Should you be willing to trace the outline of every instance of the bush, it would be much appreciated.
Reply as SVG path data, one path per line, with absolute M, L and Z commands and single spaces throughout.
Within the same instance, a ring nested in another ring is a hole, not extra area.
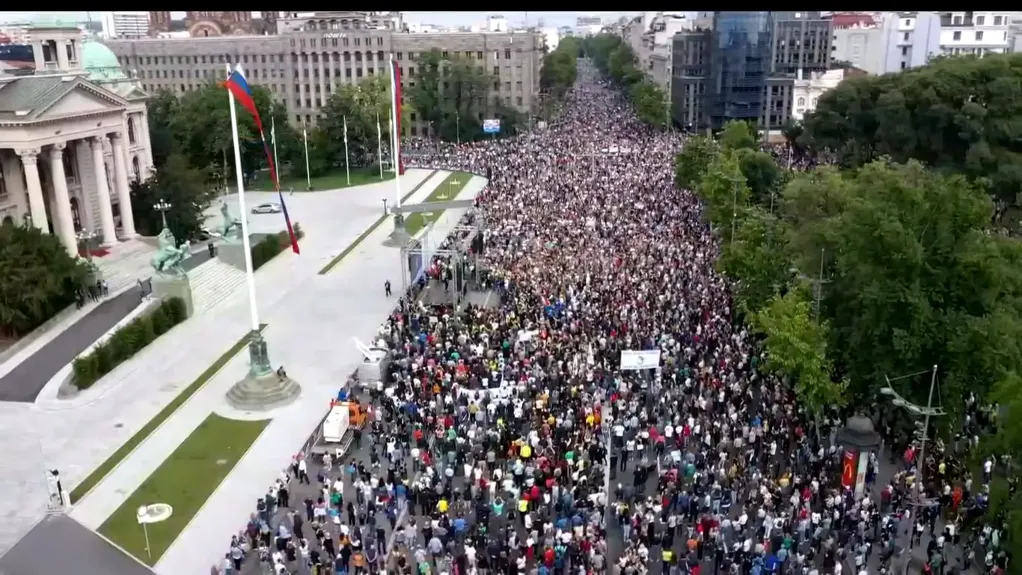
M 172 298 L 161 302 L 157 308 L 137 318 L 117 331 L 105 342 L 100 344 L 88 355 L 81 356 L 72 361 L 73 383 L 78 389 L 86 389 L 122 363 L 132 357 L 151 343 L 158 337 L 186 319 L 187 313 L 185 302 L 179 298 Z
M 273 235 L 266 236 L 258 243 L 251 247 L 252 263 L 253 271 L 258 269 L 277 255 L 283 251 L 290 248 L 290 239 L 287 231 L 285 230 Z M 295 223 L 293 227 L 296 238 L 299 240 L 305 235 L 299 224 Z

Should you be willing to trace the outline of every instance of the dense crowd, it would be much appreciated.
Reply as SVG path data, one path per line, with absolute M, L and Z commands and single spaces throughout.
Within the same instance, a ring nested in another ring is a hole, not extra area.
M 391 348 L 393 359 L 385 382 L 363 382 L 376 411 L 347 459 L 324 458 L 313 475 L 301 457 L 274 489 L 272 506 L 284 505 L 278 493 L 308 474 L 318 494 L 305 499 L 274 534 L 270 511 L 261 510 L 239 538 L 237 557 L 261 540 L 278 572 L 446 574 L 733 573 L 850 574 L 920 572 L 1004 573 L 1005 558 L 998 550 L 999 530 L 991 526 L 963 527 L 965 502 L 975 502 L 989 476 L 974 485 L 964 472 L 952 475 L 938 451 L 921 464 L 934 466 L 923 506 L 911 495 L 919 464 L 909 443 L 894 463 L 871 453 L 862 491 L 842 485 L 842 450 L 834 444 L 833 424 L 808 427 L 787 387 L 760 371 L 761 358 L 753 335 L 732 320 L 728 285 L 713 267 L 718 249 L 693 194 L 673 187 L 671 164 L 685 136 L 650 129 L 639 123 L 625 101 L 581 62 L 580 79 L 556 128 L 511 139 L 454 145 L 425 142 L 409 147 L 409 160 L 423 166 L 490 174 L 476 217 L 485 223 L 485 263 L 500 305 L 493 307 L 426 305 L 407 295 L 380 329 L 377 344 Z M 623 350 L 660 351 L 661 362 L 648 370 L 621 371 Z

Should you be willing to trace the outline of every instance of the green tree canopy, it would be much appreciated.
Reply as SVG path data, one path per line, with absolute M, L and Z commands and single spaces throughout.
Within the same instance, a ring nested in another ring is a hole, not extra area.
M 482 130 L 482 119 L 496 113 L 497 106 L 490 106 L 490 91 L 497 80 L 481 67 L 477 67 L 474 62 L 456 54 L 446 59 L 439 50 L 435 49 L 418 55 L 416 85 L 408 89 L 408 98 L 412 106 L 429 125 L 432 133 L 447 141 L 472 141 L 486 136 Z M 509 127 L 502 124 L 502 135 L 507 133 Z M 518 119 L 509 115 L 508 120 Z
M 700 182 L 710 162 L 717 156 L 719 149 L 715 140 L 711 137 L 704 135 L 699 135 L 689 139 L 682 150 L 675 158 L 675 183 L 679 188 L 691 190 Z
M 18 337 L 28 333 L 73 303 L 76 290 L 90 280 L 91 268 L 85 261 L 71 256 L 56 235 L 43 233 L 33 225 L 0 224 L 0 334 L 4 337 Z
M 172 207 L 166 212 L 167 226 L 178 240 L 192 239 L 203 228 L 205 221 L 204 211 L 216 196 L 204 172 L 191 167 L 186 159 L 180 154 L 172 154 L 163 165 L 157 168 L 150 178 L 142 182 L 133 182 L 130 191 L 136 229 L 141 235 L 156 236 L 162 228 L 162 214 L 152 207 L 161 201 L 168 203 Z
M 391 97 L 389 80 L 383 76 L 373 76 L 364 78 L 354 85 L 344 84 L 331 96 L 321 114 L 320 128 L 324 132 L 323 136 L 309 132 L 310 157 L 310 170 L 315 149 L 322 165 L 317 171 L 324 171 L 335 165 L 343 166 L 345 161 L 344 138 L 344 127 L 346 121 L 347 129 L 349 161 L 355 166 L 368 166 L 376 163 L 379 149 L 378 135 L 382 136 L 384 156 L 389 157 Z M 293 166 L 300 164 L 299 172 L 304 173 L 304 151 L 299 149 L 297 155 L 289 158 Z M 402 123 L 409 122 L 411 113 L 409 106 L 402 106 Z M 377 132 L 377 120 L 381 128 Z
M 540 87 L 556 99 L 562 99 L 569 89 L 573 86 L 577 76 L 578 41 L 570 36 L 560 41 L 556 50 L 544 56 L 540 77 Z
M 636 57 L 632 48 L 619 37 L 611 34 L 601 34 L 585 38 L 582 44 L 584 53 L 593 59 L 594 63 L 599 70 L 622 88 L 629 97 L 639 119 L 648 125 L 661 128 L 667 125 L 669 118 L 666 94 L 661 87 L 649 81 L 646 74 L 636 67 Z
M 844 166 L 861 166 L 884 155 L 900 163 L 914 159 L 941 170 L 962 174 L 972 179 L 988 179 L 994 196 L 1015 206 L 1022 187 L 1022 151 L 1017 144 L 1022 132 L 1022 54 L 992 55 L 982 57 L 940 58 L 929 65 L 894 74 L 848 79 L 821 97 L 815 111 L 806 117 L 801 141 L 816 148 L 835 151 Z
M 775 194 L 782 181 L 782 172 L 770 154 L 750 148 L 743 148 L 736 150 L 740 168 L 750 189 L 754 203 L 763 206 L 772 206 Z
M 748 123 L 740 120 L 733 120 L 726 123 L 720 135 L 720 144 L 722 148 L 727 150 L 756 149 L 758 138 L 756 128 Z

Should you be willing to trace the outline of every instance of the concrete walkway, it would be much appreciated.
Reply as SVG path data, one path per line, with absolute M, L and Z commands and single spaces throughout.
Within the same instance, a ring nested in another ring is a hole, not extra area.
M 141 354 L 120 366 L 91 389 L 70 400 L 45 400 L 30 404 L 0 403 L 0 451 L 6 456 L 4 473 L 0 475 L 0 489 L 5 495 L 0 501 L 0 554 L 14 544 L 44 515 L 47 499 L 44 469 L 59 468 L 68 492 L 115 451 L 249 330 L 248 304 L 243 294 L 237 301 L 206 316 L 195 317 L 155 342 Z M 266 321 L 273 321 L 274 311 L 283 301 L 296 301 L 290 295 L 376 221 L 382 213 L 382 196 L 393 193 L 393 181 L 344 192 L 308 194 L 317 201 L 309 206 L 297 200 L 298 195 L 288 199 L 294 222 L 300 214 L 306 232 L 300 257 L 285 252 L 259 270 L 256 277 L 258 303 Z M 115 498 L 122 502 L 164 458 L 151 465 L 152 457 L 144 456 L 136 463 L 129 461 L 155 443 L 151 440 L 142 444 L 110 477 L 96 488 L 122 493 Z M 180 410 L 162 426 L 177 430 L 173 444 L 163 449 L 168 455 L 195 426 L 188 423 L 195 415 Z M 410 170 L 402 178 L 403 190 L 410 190 L 432 171 Z M 442 179 L 438 173 L 418 191 L 426 196 Z M 273 357 L 276 363 L 292 364 L 286 357 Z M 282 324 L 290 321 L 286 317 L 275 315 Z M 205 405 L 202 417 L 210 412 L 211 406 Z
M 287 365 L 288 374 L 302 385 L 303 391 L 298 401 L 275 415 L 272 422 L 156 566 L 157 574 L 204 573 L 228 548 L 231 535 L 242 529 L 257 500 L 305 442 L 328 410 L 330 400 L 363 359 L 352 343 L 353 336 L 365 340 L 371 337 L 397 304 L 397 297 L 384 298 L 383 285 L 388 278 L 395 285 L 400 283 L 399 250 L 381 245 L 391 232 L 390 225 L 381 225 L 359 247 L 365 257 L 355 258 L 327 274 L 302 285 L 268 317 L 265 335 L 273 361 Z M 244 375 L 245 363 L 242 358 L 223 372 L 214 387 L 225 391 L 235 381 Z M 462 191 L 462 199 L 474 197 L 486 181 L 480 178 Z M 436 233 L 447 235 L 457 223 L 453 216 L 435 227 Z M 219 406 L 216 412 L 225 413 Z

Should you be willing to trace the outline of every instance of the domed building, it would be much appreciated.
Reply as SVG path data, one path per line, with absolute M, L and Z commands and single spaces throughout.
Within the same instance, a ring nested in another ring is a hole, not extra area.
M 122 70 L 116 56 L 103 44 L 85 39 L 77 26 L 54 23 L 39 24 L 29 28 L 33 61 L 28 74 L 0 74 L 0 221 L 26 222 L 59 237 L 71 253 L 78 253 L 78 242 L 83 232 L 95 234 L 96 242 L 107 247 L 136 236 L 129 193 L 130 182 L 147 178 L 153 162 L 147 123 L 146 95 L 137 80 Z

